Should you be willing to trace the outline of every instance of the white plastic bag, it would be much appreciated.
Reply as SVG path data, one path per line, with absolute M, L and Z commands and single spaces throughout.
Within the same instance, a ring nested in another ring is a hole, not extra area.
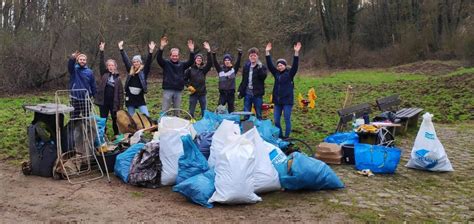
M 416 138 L 413 148 L 411 152 L 411 157 L 407 164 L 406 163 L 406 167 L 425 170 L 434 171 L 454 171 L 443 146 L 439 140 L 436 134 L 432 120 L 433 115 L 429 113 L 425 113 L 423 116 L 423 120 Z
M 223 121 L 217 129 L 214 134 L 212 138 L 212 140 L 210 148 L 210 155 L 208 161 L 209 167 L 214 167 L 215 165 L 215 160 L 216 160 L 215 156 L 221 151 L 230 143 L 234 141 L 238 138 L 240 137 L 240 128 L 238 124 L 236 124 L 232 121 L 227 120 L 223 120 Z
M 161 185 L 171 185 L 175 184 L 178 171 L 178 161 L 180 156 L 183 155 L 183 145 L 181 140 L 181 136 L 190 134 L 194 139 L 196 133 L 190 121 L 178 117 L 166 116 L 161 118 L 158 127 L 158 133 L 154 135 L 154 139 L 158 138 L 160 143 L 160 151 L 159 153 L 162 164 Z
M 216 190 L 209 200 L 209 203 L 217 202 L 230 204 L 255 203 L 262 200 L 261 198 L 254 193 L 255 189 L 255 185 L 253 175 L 255 167 L 255 155 L 254 144 L 243 135 L 236 140 L 227 144 L 225 148 L 217 154 L 215 156 L 215 170 L 216 174 L 215 181 L 215 186 Z
M 162 164 L 161 183 L 163 185 L 171 185 L 175 184 L 178 171 L 178 161 L 180 156 L 184 154 L 182 141 L 181 140 L 181 133 L 175 130 L 170 130 L 160 135 L 160 139 L 159 141 L 160 145 L 160 149 L 159 153 Z
M 255 157 L 256 155 L 255 164 L 255 168 L 253 174 L 255 186 L 255 193 L 261 193 L 279 190 L 281 189 L 281 187 L 277 170 L 274 167 L 270 159 L 270 152 L 276 147 L 271 144 L 264 141 L 259 134 L 255 127 L 250 130 L 246 132 L 243 136 L 249 140 L 254 144 L 255 148 Z
M 158 138 L 162 134 L 170 130 L 174 130 L 179 131 L 182 133 L 184 132 L 188 132 L 192 137 L 194 139 L 196 135 L 196 131 L 195 131 L 191 122 L 191 121 L 182 118 L 170 116 L 165 116 L 160 119 L 160 121 L 158 125 L 158 133 L 156 134 Z

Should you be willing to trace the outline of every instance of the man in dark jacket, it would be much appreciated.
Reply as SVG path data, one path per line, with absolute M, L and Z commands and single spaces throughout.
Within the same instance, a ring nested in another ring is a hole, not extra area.
M 182 91 L 185 85 L 184 78 L 184 73 L 186 69 L 190 67 L 193 63 L 194 55 L 194 43 L 192 40 L 188 40 L 188 46 L 190 53 L 189 60 L 185 62 L 179 61 L 180 54 L 178 48 L 172 48 L 170 51 L 170 59 L 168 60 L 163 59 L 163 49 L 168 43 L 167 37 L 163 37 L 160 41 L 160 46 L 157 57 L 158 64 L 162 67 L 163 71 L 163 79 L 162 86 L 163 92 L 162 107 L 162 111 L 165 112 L 171 108 L 175 108 L 179 109 L 181 105 L 181 99 Z
M 76 52 L 72 54 L 68 62 L 68 71 L 70 75 L 69 87 L 71 92 L 70 96 L 71 100 L 71 104 L 74 108 L 74 110 L 71 114 L 71 118 L 78 118 L 82 113 L 82 116 L 87 117 L 90 115 L 91 107 L 89 99 L 96 94 L 96 84 L 94 76 L 92 70 L 87 67 L 87 56 L 76 51 Z
M 249 59 L 246 63 L 243 68 L 243 74 L 242 80 L 239 87 L 239 98 L 244 98 L 244 111 L 250 112 L 253 106 L 255 107 L 256 115 L 258 119 L 262 119 L 262 112 L 263 96 L 265 93 L 265 88 L 264 86 L 267 75 L 267 70 L 266 66 L 262 64 L 258 57 L 259 51 L 256 47 L 249 49 L 248 53 L 249 55 Z
M 185 75 L 185 82 L 187 87 L 190 92 L 189 107 L 189 111 L 194 118 L 194 114 L 197 102 L 199 102 L 201 109 L 201 113 L 203 116 L 203 111 L 206 110 L 207 105 L 206 94 L 207 93 L 206 88 L 206 75 L 211 68 L 212 64 L 211 55 L 210 50 L 211 52 L 210 46 L 208 42 L 203 43 L 205 49 L 207 50 L 207 61 L 204 66 L 203 59 L 203 55 L 198 53 L 195 57 L 195 63 L 191 67 L 186 70 Z

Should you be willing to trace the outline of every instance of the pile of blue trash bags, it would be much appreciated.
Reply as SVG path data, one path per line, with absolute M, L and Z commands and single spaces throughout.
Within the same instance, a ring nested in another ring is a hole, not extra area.
M 172 190 L 179 193 L 192 202 L 211 209 L 215 203 L 231 204 L 256 203 L 263 200 L 258 194 L 275 191 L 286 190 L 324 190 L 344 188 L 344 184 L 329 166 L 323 162 L 299 152 L 294 152 L 287 156 L 281 149 L 290 144 L 278 138 L 279 129 L 274 126 L 270 120 L 259 120 L 254 117 L 248 119 L 254 123 L 254 127 L 244 132 L 239 115 L 225 114 L 218 114 L 206 111 L 202 119 L 194 123 L 177 117 L 168 117 L 159 121 L 158 130 L 152 141 L 134 144 L 125 151 L 117 156 L 114 172 L 123 182 L 145 187 L 173 186 Z

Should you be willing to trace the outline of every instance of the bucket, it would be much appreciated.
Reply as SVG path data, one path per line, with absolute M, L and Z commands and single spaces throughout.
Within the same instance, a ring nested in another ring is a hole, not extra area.
M 121 153 L 121 151 L 117 150 L 114 151 L 109 153 L 104 153 L 105 161 L 107 165 L 107 171 L 110 173 L 114 172 L 114 168 L 117 155 Z M 100 166 L 102 170 L 103 171 L 105 172 L 106 170 L 104 164 L 103 158 L 101 154 L 99 155 L 97 155 L 97 159 Z

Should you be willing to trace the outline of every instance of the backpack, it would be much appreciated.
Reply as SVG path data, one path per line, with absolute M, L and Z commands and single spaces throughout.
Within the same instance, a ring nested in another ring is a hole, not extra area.
M 36 175 L 38 176 L 49 177 L 53 176 L 53 168 L 55 161 L 57 157 L 57 152 L 56 143 L 54 140 L 54 134 L 52 130 L 48 130 L 47 125 L 42 121 L 36 123 L 29 126 L 27 130 L 28 134 L 29 146 L 29 153 L 30 161 L 26 162 L 22 165 L 22 170 L 25 175 Z

